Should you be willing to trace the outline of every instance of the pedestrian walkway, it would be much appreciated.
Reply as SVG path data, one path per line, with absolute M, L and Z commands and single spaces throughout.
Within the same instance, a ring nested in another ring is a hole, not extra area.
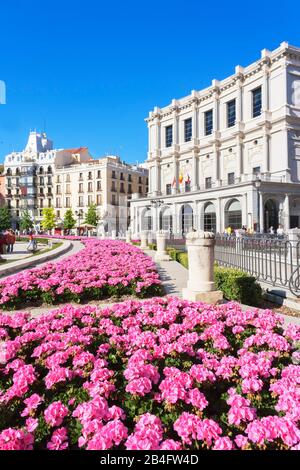
M 50 261 L 57 262 L 80 251 L 83 247 L 81 242 L 75 240 L 71 242 L 68 240 L 64 240 L 62 245 L 55 249 L 51 251 L 44 253 L 42 251 L 40 255 L 25 257 L 25 259 L 19 259 L 4 264 L 0 266 L 0 274 L 1 280 L 9 276 L 22 270 L 28 269 L 32 269 L 35 267 L 41 267 Z M 49 248 L 47 244 L 45 248 Z M 55 242 L 55 239 L 52 240 Z

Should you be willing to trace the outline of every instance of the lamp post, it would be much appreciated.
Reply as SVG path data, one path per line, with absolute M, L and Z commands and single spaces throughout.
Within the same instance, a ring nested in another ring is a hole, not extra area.
M 158 199 L 154 199 L 150 201 L 151 205 L 147 207 L 150 209 L 152 208 L 150 207 L 154 207 L 156 209 L 160 207 L 164 204 L 164 200 Z M 158 221 L 158 226 L 159 230 L 161 230 L 160 223 L 159 219 Z
M 261 195 L 260 194 L 261 180 L 259 177 L 257 177 L 254 183 L 257 191 L 257 228 L 257 233 L 260 233 L 260 199 Z
M 76 209 L 75 213 L 78 219 L 78 230 L 80 236 L 80 225 L 81 219 L 83 215 L 82 209 L 81 209 L 77 211 Z

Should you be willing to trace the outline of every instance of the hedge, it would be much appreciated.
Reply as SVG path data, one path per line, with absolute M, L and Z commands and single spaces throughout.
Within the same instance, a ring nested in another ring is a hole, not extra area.
M 214 272 L 215 278 L 216 289 L 222 291 L 226 299 L 230 300 L 234 300 L 247 305 L 257 306 L 260 302 L 262 294 L 261 286 L 256 281 L 255 277 L 237 269 L 218 266 L 215 266 Z M 168 253 L 172 259 L 180 263 L 186 268 L 188 268 L 188 256 L 187 252 L 182 252 L 173 248 L 168 248 Z

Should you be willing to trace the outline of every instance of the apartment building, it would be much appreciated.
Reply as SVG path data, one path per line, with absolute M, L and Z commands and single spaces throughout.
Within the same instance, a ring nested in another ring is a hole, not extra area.
M 68 208 L 72 208 L 73 212 L 78 220 L 78 227 L 83 221 L 89 205 L 96 204 L 101 229 L 105 232 L 110 233 L 113 229 L 120 233 L 125 233 L 130 221 L 129 201 L 134 193 L 138 193 L 142 197 L 146 197 L 148 190 L 148 172 L 145 168 L 138 166 L 126 164 L 117 156 L 108 156 L 95 160 L 91 160 L 85 163 L 78 162 L 70 165 L 61 166 L 57 166 L 55 172 L 55 207 L 57 219 L 62 221 Z

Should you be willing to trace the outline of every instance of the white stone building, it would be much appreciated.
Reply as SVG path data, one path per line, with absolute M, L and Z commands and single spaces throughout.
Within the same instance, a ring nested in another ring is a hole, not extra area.
M 264 232 L 272 226 L 276 229 L 280 223 L 286 229 L 300 226 L 300 49 L 284 42 L 274 51 L 262 50 L 260 59 L 246 67 L 236 66 L 234 75 L 220 81 L 214 79 L 210 87 L 199 91 L 192 91 L 190 95 L 178 100 L 163 108 L 155 107 L 147 119 L 149 134 L 149 147 L 147 163 L 149 170 L 149 195 L 131 202 L 132 231 L 137 234 L 143 229 L 172 229 L 173 233 L 180 236 L 192 227 L 220 232 L 230 225 L 234 228 L 245 226 Z

